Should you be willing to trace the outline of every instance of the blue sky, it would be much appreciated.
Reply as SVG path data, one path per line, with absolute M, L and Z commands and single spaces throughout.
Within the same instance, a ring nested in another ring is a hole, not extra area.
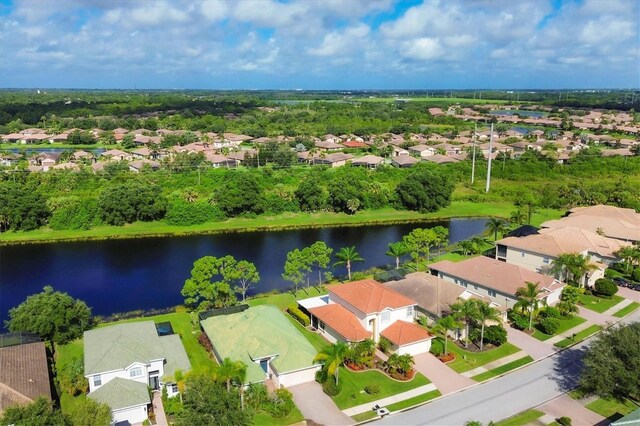
M 272 89 L 444 89 L 623 88 L 640 88 L 640 3 L 636 0 L 291 0 L 193 0 L 0 0 L 0 87 L 53 88 L 135 88 Z

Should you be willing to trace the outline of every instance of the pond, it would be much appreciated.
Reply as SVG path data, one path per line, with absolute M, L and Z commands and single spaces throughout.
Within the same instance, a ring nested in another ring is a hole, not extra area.
M 449 228 L 451 244 L 484 232 L 486 219 L 468 219 L 452 219 L 448 221 L 398 225 L 309 229 L 280 231 L 234 233 L 181 237 L 150 238 L 22 245 L 0 247 L 0 321 L 7 320 L 8 310 L 22 302 L 27 296 L 41 291 L 43 286 L 50 285 L 86 302 L 92 307 L 94 314 L 103 315 L 119 312 L 175 306 L 183 302 L 180 291 L 192 268 L 194 261 L 206 255 L 219 256 L 229 255 L 254 262 L 262 279 L 248 294 L 264 293 L 273 290 L 285 290 L 292 285 L 281 277 L 287 253 L 296 248 L 303 248 L 321 240 L 336 251 L 343 247 L 353 246 L 366 261 L 354 263 L 352 271 L 364 270 L 374 266 L 392 265 L 395 260 L 385 255 L 389 243 L 398 241 L 415 228 L 441 225 Z M 346 268 L 339 266 L 332 271 L 337 277 L 346 275 Z

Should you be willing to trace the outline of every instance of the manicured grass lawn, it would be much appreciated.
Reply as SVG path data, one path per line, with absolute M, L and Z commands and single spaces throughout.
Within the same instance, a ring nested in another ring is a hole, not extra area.
M 539 340 L 543 341 L 547 340 L 555 335 L 558 335 L 586 321 L 583 317 L 575 316 L 571 318 L 560 318 L 560 325 L 557 331 L 554 335 L 551 335 L 544 333 L 534 326 L 535 331 L 532 336 Z
M 465 372 L 484 365 L 488 363 L 517 352 L 521 349 L 509 343 L 508 342 L 497 348 L 478 353 L 464 350 L 451 341 L 449 341 L 447 345 L 447 351 L 456 353 L 456 359 L 448 364 L 447 365 L 455 371 L 459 373 Z M 439 337 L 432 341 L 432 344 L 443 346 L 444 341 Z
M 393 412 L 401 410 L 421 404 L 435 398 L 439 397 L 441 394 L 439 390 L 435 390 L 430 392 L 420 395 L 386 406 L 389 411 Z M 356 421 L 361 422 L 367 420 L 372 419 L 378 415 L 372 410 L 365 412 L 351 417 Z
M 529 355 L 506 364 L 489 371 L 480 374 L 472 377 L 472 379 L 479 382 L 484 381 L 489 379 L 500 375 L 524 365 L 526 365 L 534 360 Z
M 373 370 L 362 372 L 353 372 L 340 366 L 339 379 L 342 383 L 342 389 L 340 393 L 332 398 L 336 404 L 341 410 L 377 400 L 413 389 L 431 383 L 426 377 L 419 373 L 416 374 L 413 380 L 406 382 L 400 382 L 391 379 L 382 372 Z M 373 384 L 378 384 L 380 387 L 380 393 L 373 395 L 367 394 L 364 390 L 364 386 Z
M 62 371 L 66 365 L 76 358 L 83 358 L 83 343 L 82 339 L 78 339 L 65 345 L 57 345 L 56 348 L 55 358 L 56 368 L 57 371 Z M 82 394 L 76 397 L 74 397 L 66 392 L 61 392 L 60 399 L 61 409 L 65 414 L 69 414 L 75 410 L 80 400 L 86 396 Z
M 294 404 L 293 409 L 290 414 L 285 417 L 281 418 L 277 418 L 273 417 L 267 413 L 262 411 L 255 414 L 253 418 L 253 424 L 257 426 L 284 426 L 289 425 L 300 422 L 304 420 L 304 416 Z
M 611 308 L 619 303 L 625 299 L 621 296 L 613 295 L 611 299 L 602 298 L 592 295 L 581 294 L 579 297 L 579 303 L 584 307 L 599 313 L 602 313 Z
M 606 418 L 611 421 L 614 421 L 630 413 L 639 408 L 636 404 L 629 400 L 626 400 L 622 402 L 610 399 L 598 399 L 586 405 L 586 408 Z
M 632 303 L 621 309 L 613 314 L 613 316 L 620 318 L 622 318 L 628 315 L 633 312 L 640 307 L 640 303 L 636 302 L 632 302 Z
M 597 325 L 593 325 L 577 333 L 576 334 L 575 339 L 569 338 L 564 339 L 556 343 L 555 342 L 555 346 L 560 348 L 564 348 L 579 342 L 583 340 L 589 336 L 601 330 L 601 326 Z
M 529 410 L 499 422 L 495 423 L 495 426 L 523 426 L 543 416 L 544 414 L 543 412 L 536 410 Z

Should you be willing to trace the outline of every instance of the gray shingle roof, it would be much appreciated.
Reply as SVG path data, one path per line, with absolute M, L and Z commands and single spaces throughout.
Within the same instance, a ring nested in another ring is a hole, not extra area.
M 107 404 L 114 410 L 146 404 L 150 403 L 149 391 L 147 385 L 143 383 L 121 378 L 114 378 L 91 393 L 88 396 L 94 399 L 98 402 Z

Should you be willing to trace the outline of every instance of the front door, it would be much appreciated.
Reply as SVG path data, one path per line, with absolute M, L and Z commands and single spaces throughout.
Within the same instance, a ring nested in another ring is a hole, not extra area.
M 150 376 L 149 379 L 149 386 L 154 390 L 159 390 L 160 386 L 159 380 L 159 376 Z

